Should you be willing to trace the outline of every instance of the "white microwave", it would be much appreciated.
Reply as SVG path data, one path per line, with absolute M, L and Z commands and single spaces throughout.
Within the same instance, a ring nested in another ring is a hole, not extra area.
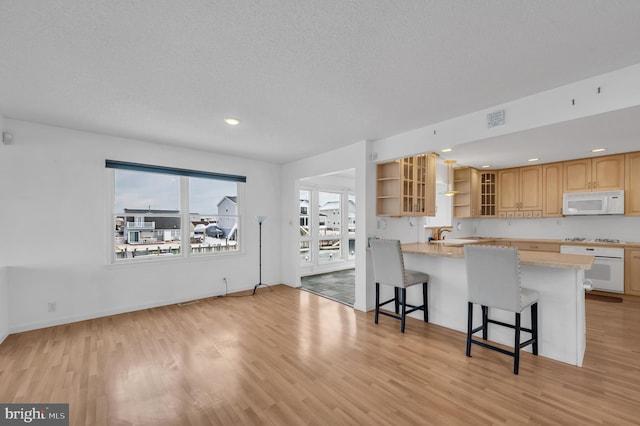
M 607 215 L 624 214 L 624 190 L 617 191 L 595 192 L 563 193 L 563 213 L 565 216 L 572 215 Z

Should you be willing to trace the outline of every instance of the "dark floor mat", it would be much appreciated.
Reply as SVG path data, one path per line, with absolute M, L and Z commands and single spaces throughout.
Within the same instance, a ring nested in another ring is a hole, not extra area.
M 622 297 L 609 296 L 594 294 L 585 293 L 585 299 L 592 300 L 605 302 L 614 303 L 622 303 L 623 301 Z

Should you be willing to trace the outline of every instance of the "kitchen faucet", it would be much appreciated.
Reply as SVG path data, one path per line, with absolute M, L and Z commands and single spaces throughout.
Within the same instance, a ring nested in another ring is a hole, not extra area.
M 430 228 L 432 231 L 432 239 L 437 241 L 443 239 L 442 233 L 446 232 L 450 232 L 453 230 L 453 226 L 445 226 L 441 227 L 434 227 Z

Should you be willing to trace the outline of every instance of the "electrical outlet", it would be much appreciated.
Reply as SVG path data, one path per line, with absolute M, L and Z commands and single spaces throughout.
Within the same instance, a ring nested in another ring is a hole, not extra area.
M 56 312 L 57 308 L 57 303 L 55 302 L 49 302 L 48 305 L 48 312 Z

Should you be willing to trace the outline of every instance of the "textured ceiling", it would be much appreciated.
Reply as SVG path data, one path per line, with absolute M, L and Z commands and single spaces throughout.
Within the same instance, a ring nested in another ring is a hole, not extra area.
M 277 2 L 192 0 L 188 1 L 0 0 L 0 113 L 8 117 L 103 133 L 195 148 L 283 163 L 363 140 L 383 138 L 640 62 L 640 1 L 592 0 L 480 1 L 282 0 Z M 238 127 L 228 127 L 221 118 L 231 115 L 243 120 Z

